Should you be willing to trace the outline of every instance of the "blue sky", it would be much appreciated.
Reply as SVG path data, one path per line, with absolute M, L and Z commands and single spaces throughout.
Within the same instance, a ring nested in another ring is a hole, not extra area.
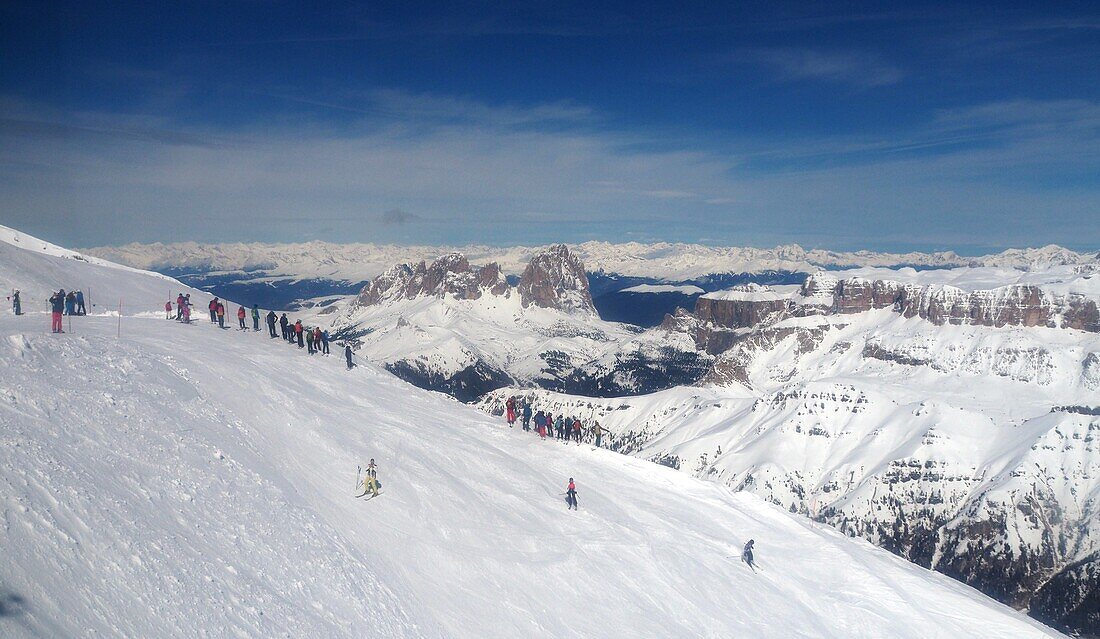
M 793 242 L 818 248 L 904 250 L 952 249 L 971 254 L 1050 242 L 1090 251 L 1100 245 L 1100 11 L 1088 3 L 740 3 L 498 3 L 432 4 L 403 2 L 325 3 L 325 10 L 295 2 L 75 3 L 68 5 L 14 0 L 0 5 L 0 222 L 73 246 L 145 241 L 360 241 L 511 244 L 601 239 L 769 246 Z

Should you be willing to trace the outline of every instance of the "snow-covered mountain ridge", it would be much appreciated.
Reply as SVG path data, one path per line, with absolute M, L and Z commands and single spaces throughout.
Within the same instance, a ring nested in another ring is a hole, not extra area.
M 358 353 L 421 387 L 447 392 L 468 402 L 495 388 L 517 383 L 532 384 L 563 391 L 600 395 L 634 394 L 697 381 L 707 372 L 711 356 L 698 352 L 689 338 L 660 332 L 642 332 L 634 327 L 600 320 L 594 309 L 584 266 L 568 247 L 556 245 L 533 257 L 515 286 L 510 286 L 495 263 L 474 268 L 462 254 L 448 254 L 432 263 L 402 264 L 386 269 L 331 321 L 336 335 L 356 340 Z
M 58 255 L 35 254 L 0 243 L 0 273 L 15 284 L 99 281 L 108 268 L 115 288 L 135 303 L 124 307 L 121 339 L 116 316 L 75 317 L 73 333 L 47 335 L 45 314 L 0 315 L 0 494 L 3 504 L 0 634 L 6 637 L 121 636 L 624 637 L 1054 637 L 1058 634 L 968 588 L 742 493 L 605 451 L 537 442 L 439 394 L 418 391 L 365 362 L 354 370 L 251 332 L 221 331 L 204 322 L 185 326 L 160 317 L 162 278 Z M 378 460 L 385 493 L 367 503 L 353 499 L 354 467 L 372 456 Z M 577 479 L 582 510 L 570 514 L 556 493 L 570 475 Z M 727 558 L 754 537 L 761 574 Z
M 747 247 L 713 247 L 695 244 L 665 243 L 615 243 L 592 241 L 572 246 L 575 253 L 591 270 L 672 281 L 688 281 L 714 274 L 778 271 L 811 273 L 818 270 L 860 267 L 891 267 L 948 268 L 985 266 L 1024 270 L 1062 265 L 1097 264 L 1096 252 L 1079 253 L 1053 245 L 1040 248 L 1014 249 L 979 257 L 963 257 L 952 252 L 922 253 L 840 252 L 814 249 L 809 251 L 795 244 L 766 249 Z M 188 268 L 204 271 L 267 271 L 272 277 L 323 278 L 355 282 L 372 279 L 394 264 L 432 261 L 451 253 L 460 253 L 477 265 L 495 261 L 505 274 L 520 274 L 532 257 L 547 250 L 548 246 L 516 247 L 467 246 L 463 247 L 402 246 L 378 244 L 342 244 L 316 241 L 296 244 L 239 243 L 201 244 L 195 242 L 138 244 L 89 248 L 86 253 L 143 269 Z

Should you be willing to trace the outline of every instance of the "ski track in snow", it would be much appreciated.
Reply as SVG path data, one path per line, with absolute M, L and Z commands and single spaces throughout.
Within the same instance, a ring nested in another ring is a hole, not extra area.
M 0 596 L 17 603 L 0 618 L 0 636 L 97 636 L 643 637 L 1038 637 L 1058 634 L 957 582 L 746 495 L 644 461 L 607 451 L 543 441 L 439 394 L 419 390 L 368 364 L 346 372 L 341 357 L 312 356 L 260 333 L 213 330 L 202 316 L 190 327 L 151 314 L 123 317 L 121 340 L 114 317 L 73 318 L 74 333 L 50 336 L 46 313 L 0 317 L 0 548 Z M 376 458 L 387 498 L 365 502 L 354 498 L 355 466 Z M 750 537 L 756 539 L 760 574 L 725 559 Z M 569 476 L 577 479 L 580 511 L 567 512 L 561 493 Z M 138 288 L 143 274 L 115 272 L 119 289 Z M 156 310 L 159 281 L 136 299 Z M 56 256 L 43 256 L 76 270 L 88 265 Z

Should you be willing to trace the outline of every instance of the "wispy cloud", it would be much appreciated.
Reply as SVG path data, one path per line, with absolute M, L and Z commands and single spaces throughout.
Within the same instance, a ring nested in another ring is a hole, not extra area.
M 771 72 L 777 80 L 790 82 L 799 81 L 819 81 L 848 84 L 868 88 L 895 84 L 903 80 L 904 74 L 901 68 L 886 62 L 874 54 L 797 48 L 756 48 L 744 50 L 735 55 L 732 59 L 757 64 Z
M 772 141 L 736 140 L 704 150 L 682 148 L 677 138 L 645 140 L 600 126 L 600 114 L 558 105 L 489 105 L 452 97 L 397 93 L 366 99 L 365 105 L 390 104 L 344 125 L 251 126 L 232 130 L 177 128 L 159 120 L 106 113 L 43 112 L 31 127 L 27 110 L 0 110 L 0 116 L 18 123 L 0 127 L 0 206 L 7 225 L 61 229 L 74 244 L 103 244 L 139 239 L 309 239 L 324 231 L 329 239 L 376 239 L 383 233 L 438 232 L 438 241 L 535 241 L 578 238 L 584 228 L 605 239 L 636 232 L 648 235 L 728 231 L 742 242 L 795 241 L 873 245 L 886 238 L 947 245 L 971 242 L 977 234 L 993 244 L 1068 242 L 1100 244 L 1100 231 L 1094 219 L 1100 192 L 1085 180 L 1059 187 L 1064 175 L 1100 172 L 1100 104 L 1084 101 L 1011 101 L 947 110 L 881 140 L 850 136 Z M 531 238 L 534 227 L 553 236 Z

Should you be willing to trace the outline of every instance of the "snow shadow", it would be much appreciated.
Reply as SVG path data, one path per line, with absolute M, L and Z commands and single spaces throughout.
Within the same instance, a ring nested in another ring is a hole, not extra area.
M 25 600 L 20 595 L 0 590 L 0 618 L 5 618 L 22 616 L 25 612 Z

